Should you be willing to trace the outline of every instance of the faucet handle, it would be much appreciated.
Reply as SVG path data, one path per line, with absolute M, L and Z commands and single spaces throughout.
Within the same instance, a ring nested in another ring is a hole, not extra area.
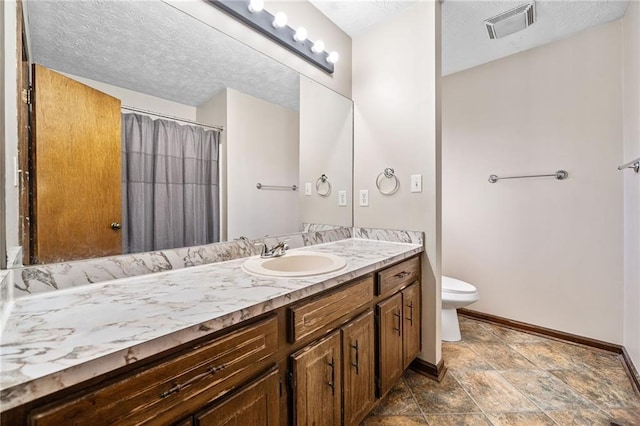
M 254 246 L 260 246 L 261 248 L 260 256 L 264 256 L 268 250 L 266 243 L 254 243 Z

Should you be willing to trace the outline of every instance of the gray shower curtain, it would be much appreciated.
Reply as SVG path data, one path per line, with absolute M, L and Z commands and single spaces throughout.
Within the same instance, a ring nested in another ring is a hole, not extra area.
M 153 120 L 148 116 L 136 114 L 123 114 L 122 122 L 123 230 L 123 253 L 133 253 L 219 242 L 219 183 L 218 178 L 219 132 L 197 126 L 183 125 L 167 120 Z

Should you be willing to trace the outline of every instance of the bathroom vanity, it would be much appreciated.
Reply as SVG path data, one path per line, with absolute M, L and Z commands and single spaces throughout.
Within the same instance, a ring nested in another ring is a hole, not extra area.
M 249 275 L 241 269 L 243 259 L 114 282 L 99 290 L 112 294 L 117 284 L 124 291 L 160 276 L 153 291 L 137 294 L 141 298 L 168 291 L 167 283 L 206 279 L 223 283 L 200 283 L 203 309 L 213 300 L 207 292 L 224 298 L 224 293 L 231 291 L 230 280 L 255 298 L 247 302 L 247 295 L 236 289 L 236 303 L 230 303 L 225 315 L 212 315 L 209 321 L 196 320 L 187 328 L 159 331 L 156 337 L 135 344 L 125 343 L 119 348 L 111 347 L 100 356 L 74 363 L 73 352 L 55 363 L 70 365 L 59 372 L 44 373 L 44 366 L 32 366 L 40 375 L 8 387 L 3 376 L 2 403 L 12 405 L 2 413 L 2 423 L 15 425 L 106 424 L 177 424 L 181 425 L 256 424 L 358 424 L 391 388 L 420 351 L 421 327 L 420 245 L 351 239 L 313 247 L 346 257 L 348 265 L 344 270 L 310 279 L 273 279 Z M 99 341 L 99 334 L 115 332 L 105 322 L 102 328 L 91 327 Z M 60 342 L 81 337 L 59 337 Z M 138 314 L 144 318 L 145 310 L 142 304 Z

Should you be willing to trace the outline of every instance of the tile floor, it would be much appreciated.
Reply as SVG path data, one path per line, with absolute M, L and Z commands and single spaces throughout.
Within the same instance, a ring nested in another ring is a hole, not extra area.
M 519 425 L 640 425 L 640 396 L 635 392 L 618 356 L 602 351 L 521 332 L 460 316 L 462 342 L 443 343 L 443 355 L 448 371 L 441 384 L 408 370 L 402 380 L 363 423 L 363 425 Z

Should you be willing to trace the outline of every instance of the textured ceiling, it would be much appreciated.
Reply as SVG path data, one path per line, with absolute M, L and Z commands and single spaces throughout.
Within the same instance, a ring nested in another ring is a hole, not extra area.
M 57 1 L 37 0 L 28 2 L 27 12 L 33 61 L 50 68 L 196 107 L 208 100 L 226 86 L 293 110 L 298 110 L 299 98 L 299 85 L 298 74 L 289 68 L 236 41 L 188 15 L 161 1 L 67 0 Z
M 609 0 L 575 1 L 541 0 L 536 1 L 536 22 L 528 28 L 500 39 L 489 40 L 482 21 L 528 1 L 523 0 L 509 1 L 477 1 L 447 0 L 442 4 L 442 49 L 443 75 L 459 71 L 569 36 L 587 28 L 615 20 L 623 16 L 628 5 L 628 0 L 621 1 Z
M 524 31 L 496 40 L 489 40 L 482 21 L 529 1 L 525 0 L 447 0 L 442 2 L 442 71 L 444 75 L 463 70 L 569 36 L 587 28 L 615 20 L 623 16 L 628 4 L 628 0 L 537 0 L 536 5 L 537 22 Z M 371 26 L 390 17 L 417 2 L 416 1 L 398 0 L 310 0 L 314 5 L 348 34 L 353 37 L 362 34 Z M 408 41 L 411 34 L 407 34 Z
M 416 3 L 416 0 L 361 0 L 357 1 L 351 0 L 309 0 L 312 4 L 335 23 L 339 27 L 345 32 L 352 37 L 362 34 L 370 27 L 378 22 L 385 20 L 393 16 L 402 10 Z

